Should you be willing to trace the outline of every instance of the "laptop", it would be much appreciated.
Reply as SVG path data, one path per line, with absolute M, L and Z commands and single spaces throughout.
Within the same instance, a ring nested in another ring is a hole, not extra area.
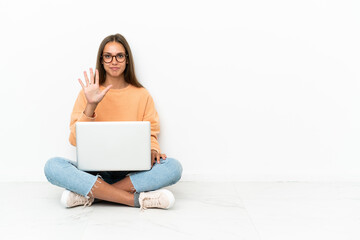
M 150 122 L 146 121 L 122 121 L 118 122 L 76 122 L 77 164 L 78 169 L 85 171 L 134 171 L 149 170 L 151 167 L 151 135 Z

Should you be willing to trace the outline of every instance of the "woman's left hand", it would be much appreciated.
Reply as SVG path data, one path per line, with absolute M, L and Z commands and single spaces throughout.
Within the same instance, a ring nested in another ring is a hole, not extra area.
M 157 161 L 158 165 L 160 162 L 160 158 L 164 159 L 164 161 L 167 157 L 166 154 L 162 154 L 157 152 L 158 151 L 152 150 L 151 151 L 151 166 L 153 166 Z

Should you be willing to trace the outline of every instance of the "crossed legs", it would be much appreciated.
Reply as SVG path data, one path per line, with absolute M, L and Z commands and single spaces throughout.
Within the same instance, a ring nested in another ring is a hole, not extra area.
M 135 195 L 141 192 L 153 191 L 176 183 L 181 178 L 182 170 L 182 166 L 176 159 L 168 158 L 165 160 L 161 160 L 161 164 L 155 164 L 151 170 L 133 173 L 119 181 L 113 184 L 108 183 L 99 177 L 79 170 L 65 158 L 52 158 L 47 161 L 44 170 L 46 176 L 50 183 L 69 190 L 84 196 L 88 195 L 97 199 L 133 206 L 135 205 Z
M 131 181 L 129 177 L 125 177 L 125 178 L 113 184 L 109 184 L 103 180 L 99 177 L 98 177 L 94 185 L 88 195 L 88 196 L 107 201 L 123 204 L 130 206 L 134 206 L 134 194 L 135 190 Z

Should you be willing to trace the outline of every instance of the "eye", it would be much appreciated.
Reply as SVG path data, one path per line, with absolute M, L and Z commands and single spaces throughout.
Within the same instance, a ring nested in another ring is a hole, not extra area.
M 111 55 L 104 55 L 102 56 L 106 59 L 110 59 L 111 57 Z
M 118 54 L 117 57 L 121 59 L 125 57 L 125 55 L 123 54 Z

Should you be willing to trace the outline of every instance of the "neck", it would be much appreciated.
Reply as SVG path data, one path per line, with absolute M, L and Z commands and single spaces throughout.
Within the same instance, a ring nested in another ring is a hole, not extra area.
M 105 81 L 103 85 L 105 87 L 112 85 L 112 89 L 121 89 L 126 87 L 130 84 L 125 81 L 124 75 L 122 75 L 118 77 L 114 77 L 107 75 L 106 76 Z

